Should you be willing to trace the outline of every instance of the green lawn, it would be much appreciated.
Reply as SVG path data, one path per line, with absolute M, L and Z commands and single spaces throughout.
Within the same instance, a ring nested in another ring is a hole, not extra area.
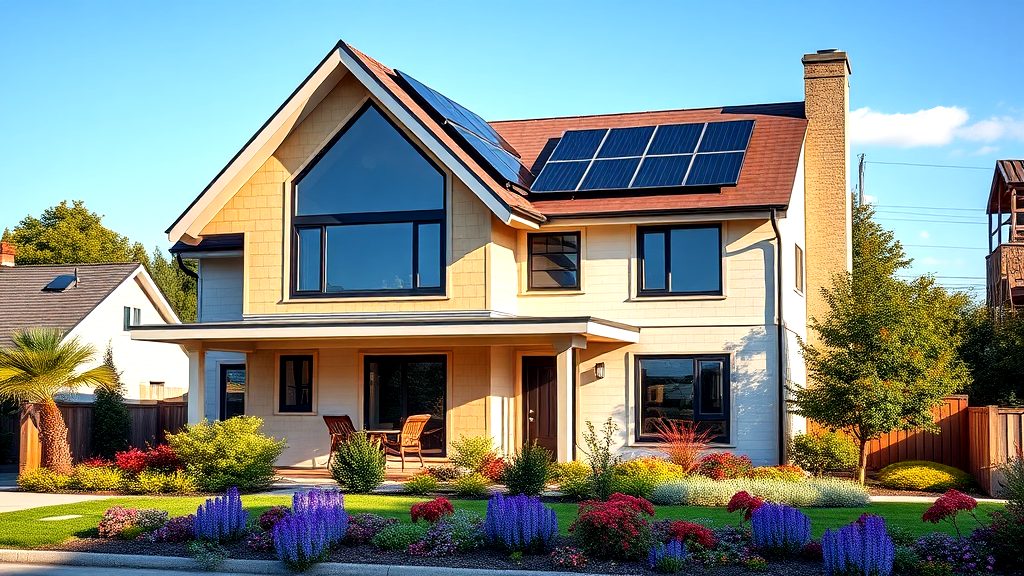
M 156 508 L 166 510 L 173 516 L 191 513 L 206 499 L 202 497 L 150 497 L 146 498 L 114 498 L 67 505 L 53 506 L 0 514 L 0 546 L 17 547 L 37 547 L 58 544 L 76 536 L 81 537 L 96 536 L 95 529 L 104 510 L 115 505 L 143 508 Z M 898 525 L 915 534 L 923 534 L 934 530 L 952 529 L 945 524 L 934 525 L 921 522 L 921 515 L 929 505 L 924 503 L 878 503 L 862 508 L 827 509 L 813 508 L 803 510 L 811 519 L 815 537 L 819 537 L 826 528 L 839 526 L 855 520 L 860 514 L 867 512 L 882 515 L 891 524 Z M 425 499 L 411 496 L 346 495 L 346 508 L 350 513 L 369 512 L 408 520 L 411 504 Z M 657 506 L 657 518 L 686 519 L 701 519 L 712 525 L 720 525 L 737 522 L 738 514 L 728 514 L 724 508 L 707 508 L 683 506 Z M 274 505 L 290 504 L 290 497 L 282 496 L 251 495 L 243 497 L 243 502 L 254 516 Z M 576 516 L 576 505 L 568 503 L 551 504 L 558 516 L 560 529 L 564 533 Z M 483 514 L 486 508 L 486 501 L 472 501 L 454 500 L 454 506 Z M 981 517 L 1002 506 L 997 504 L 982 503 L 978 506 Z M 82 518 L 53 521 L 40 521 L 44 517 L 70 515 L 77 514 Z

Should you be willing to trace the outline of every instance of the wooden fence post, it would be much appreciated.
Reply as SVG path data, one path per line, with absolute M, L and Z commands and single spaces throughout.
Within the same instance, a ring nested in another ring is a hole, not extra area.
M 27 403 L 22 406 L 20 413 L 20 425 L 19 432 L 20 436 L 19 453 L 19 474 L 31 471 L 41 467 L 41 445 L 39 439 L 39 430 L 37 426 L 34 406 Z

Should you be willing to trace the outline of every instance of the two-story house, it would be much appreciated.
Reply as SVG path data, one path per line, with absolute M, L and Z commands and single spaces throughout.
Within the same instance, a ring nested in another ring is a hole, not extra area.
M 845 53 L 832 50 L 803 56 L 804 102 L 489 122 L 404 72 L 393 70 L 341 41 L 167 230 L 178 254 L 200 262 L 200 323 L 133 329 L 134 339 L 181 343 L 190 353 L 189 418 L 193 421 L 242 413 L 264 418 L 268 432 L 289 441 L 280 466 L 323 465 L 329 445 L 321 416 L 348 414 L 359 428 L 395 428 L 410 414 L 431 413 L 424 442 L 429 453 L 441 457 L 460 435 L 489 434 L 506 453 L 534 439 L 564 461 L 577 457 L 586 423 L 616 420 L 622 452 L 658 450 L 658 427 L 670 421 L 691 421 L 714 434 L 716 446 L 749 455 L 760 464 L 780 461 L 787 436 L 804 425 L 785 413 L 785 387 L 806 381 L 796 338 L 807 338 L 807 316 L 823 309 L 819 288 L 851 265 L 846 123 L 849 65 Z

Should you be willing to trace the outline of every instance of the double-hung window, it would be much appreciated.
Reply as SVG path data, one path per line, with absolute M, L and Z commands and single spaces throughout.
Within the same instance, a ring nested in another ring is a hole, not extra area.
M 367 104 L 297 178 L 294 193 L 292 280 L 292 297 L 391 295 L 435 295 L 444 293 L 445 237 L 445 176 L 375 105 Z
M 639 296 L 674 295 L 722 295 L 722 258 L 721 225 L 709 225 L 638 228 L 639 280 Z
M 710 433 L 715 442 L 729 443 L 730 427 L 729 361 L 726 355 L 679 356 L 639 356 L 636 361 L 636 441 L 658 441 L 660 431 L 680 423 L 694 423 L 699 431 Z

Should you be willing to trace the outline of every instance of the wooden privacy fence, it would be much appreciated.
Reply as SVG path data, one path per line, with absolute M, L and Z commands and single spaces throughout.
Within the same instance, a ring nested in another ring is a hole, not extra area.
M 983 490 L 991 496 L 999 492 L 1002 475 L 998 468 L 1024 447 L 1024 408 L 1003 408 L 995 406 L 969 408 L 969 437 L 970 447 L 969 470 Z
M 148 444 L 153 445 L 164 441 L 167 432 L 174 433 L 183 428 L 187 421 L 187 402 L 161 402 L 146 404 L 126 404 L 131 417 L 131 425 L 129 433 L 129 446 L 145 449 Z M 73 459 L 78 461 L 92 456 L 92 433 L 93 403 L 71 403 L 57 402 L 69 431 L 69 441 Z M 30 406 L 26 405 L 23 409 L 21 424 L 21 470 L 36 468 L 39 462 L 38 432 Z

